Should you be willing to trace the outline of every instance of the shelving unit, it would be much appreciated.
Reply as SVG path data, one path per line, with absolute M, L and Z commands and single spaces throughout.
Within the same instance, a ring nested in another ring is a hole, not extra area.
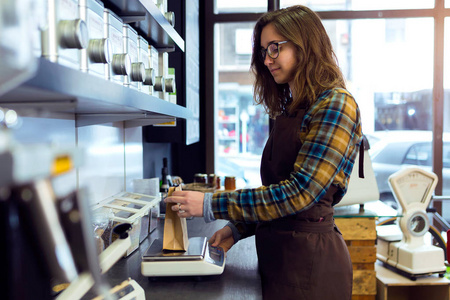
M 90 74 L 54 63 L 42 58 L 38 58 L 38 67 L 33 77 L 15 89 L 0 97 L 0 106 L 16 110 L 21 116 L 42 117 L 47 117 L 49 112 L 54 117 L 66 117 L 70 115 L 74 117 L 77 127 L 121 121 L 125 121 L 125 128 L 173 121 L 176 118 L 188 119 L 193 117 L 192 111 L 182 106 L 176 105 L 155 97 Z M 184 42 L 181 37 L 169 23 L 161 12 L 151 0 L 110 1 L 104 0 L 104 4 L 118 14 L 126 23 L 130 23 L 137 30 L 155 47 L 161 52 L 174 51 L 176 45 L 184 52 Z
M 152 0 L 129 0 L 125 1 L 119 0 L 104 0 L 105 7 L 109 8 L 119 15 L 125 23 L 129 23 L 143 36 L 148 40 L 150 44 L 162 51 L 170 52 L 175 50 L 175 46 L 178 46 L 183 53 L 185 45 L 184 41 L 153 2 Z
M 4 281 L 3 289 L 8 298 L 17 299 L 50 296 L 50 287 L 54 288 L 54 282 L 70 283 L 63 293 L 58 295 L 58 299 L 80 299 L 94 283 L 102 282 L 102 288 L 108 285 L 101 278 L 101 271 L 105 272 L 123 256 L 131 244 L 130 238 L 119 239 L 112 243 L 97 258 L 97 248 L 90 231 L 93 220 L 88 212 L 93 206 L 112 196 L 132 192 L 134 179 L 143 179 L 144 149 L 141 126 L 172 121 L 178 118 L 189 119 L 193 117 L 192 110 L 109 80 L 52 62 L 44 58 L 26 56 L 26 63 L 12 55 L 7 65 L 0 64 L 4 75 L 1 79 L 0 100 L 1 113 L 10 113 L 9 109 L 15 110 L 19 116 L 17 125 L 0 115 L 0 163 L 2 170 L 0 177 L 0 187 L 4 190 L 0 212 L 2 216 L 2 235 L 8 243 L 3 260 L 14 262 L 5 266 L 12 279 Z M 116 1 L 103 0 L 104 5 L 136 30 L 161 53 L 178 50 L 184 51 L 184 41 L 156 6 L 152 0 L 138 0 Z M 118 222 L 132 222 L 135 230 L 139 230 L 138 243 L 146 239 L 148 220 L 132 207 L 127 207 L 122 211 L 133 212 L 141 221 L 114 219 Z M 8 4 L 8 8 L 21 17 L 11 16 L 14 22 L 23 22 L 35 13 L 32 9 Z M 7 35 L 0 49 L 15 54 L 17 41 L 23 38 Z M 141 288 L 136 282 L 119 274 L 127 283 L 135 283 L 121 289 L 127 294 Z M 20 284 L 31 274 L 40 274 L 24 292 L 20 288 Z M 31 34 L 26 36 L 28 44 L 32 45 L 31 36 L 41 33 L 28 26 L 28 22 L 23 25 Z M 27 191 L 27 207 L 21 203 L 23 197 L 16 193 L 20 188 Z M 41 237 L 40 244 L 29 238 L 31 234 Z M 55 246 L 49 240 L 55 241 L 61 253 L 55 256 Z M 44 229 L 44 235 L 35 234 L 35 228 Z M 60 202 L 70 204 L 58 211 Z M 8 221 L 10 217 L 18 222 L 14 225 Z M 153 197 L 152 202 L 159 202 L 159 197 Z M 14 234 L 14 242 L 9 238 L 9 234 Z M 82 216 L 73 220 L 72 215 Z M 10 258 L 19 255 L 20 260 Z
M 0 106 L 17 110 L 23 116 L 29 115 L 34 116 L 42 111 L 65 115 L 70 114 L 75 115 L 77 127 L 89 125 L 120 121 L 126 121 L 125 127 L 141 126 L 164 122 L 172 121 L 176 118 L 192 118 L 192 112 L 187 108 L 173 104 L 158 98 L 104 79 L 96 76 L 53 63 L 40 57 L 37 71 L 34 77 L 23 84 L 18 88 L 0 97 Z

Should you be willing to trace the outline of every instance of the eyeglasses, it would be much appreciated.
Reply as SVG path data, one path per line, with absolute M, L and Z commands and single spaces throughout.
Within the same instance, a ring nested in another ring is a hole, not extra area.
M 266 53 L 268 54 L 270 58 L 275 59 L 279 56 L 279 45 L 289 42 L 287 40 L 286 41 L 274 42 L 270 43 L 266 49 L 263 48 L 259 51 L 261 51 L 261 57 L 262 61 L 264 61 L 266 57 Z

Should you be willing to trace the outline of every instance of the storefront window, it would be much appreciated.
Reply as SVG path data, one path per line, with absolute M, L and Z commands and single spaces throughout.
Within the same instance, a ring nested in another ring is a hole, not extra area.
M 384 145 L 391 141 L 402 139 L 409 140 L 409 143 L 423 142 L 426 150 L 431 149 L 433 124 L 434 34 L 435 18 L 427 16 L 410 18 L 391 18 L 323 19 L 323 23 L 332 42 L 341 69 L 347 81 L 347 88 L 354 96 L 360 107 L 364 132 L 373 142 L 384 141 Z M 249 67 L 251 55 L 251 36 L 254 23 L 250 22 L 216 24 L 216 46 L 215 121 L 216 171 L 225 175 L 232 175 L 245 178 L 245 185 L 252 186 L 260 184 L 259 173 L 260 158 L 268 133 L 268 118 L 261 106 L 254 106 L 252 89 L 253 79 Z M 369 1 L 361 0 L 346 1 L 332 0 L 280 0 L 280 8 L 302 3 L 317 11 L 403 10 L 406 16 L 408 9 L 433 9 L 435 4 L 434 0 Z M 450 131 L 450 29 L 450 17 L 445 22 L 444 90 L 444 118 L 443 129 L 447 150 Z M 391 194 L 387 179 L 397 168 L 402 168 L 407 160 L 406 152 L 402 159 L 387 166 L 389 170 L 375 169 L 380 166 L 373 156 L 375 174 L 386 172 L 385 180 L 379 183 L 380 193 Z M 446 7 L 450 7 L 450 0 L 445 0 Z M 450 158 L 443 158 L 446 167 Z M 381 153 L 381 143 L 375 149 Z M 446 188 L 444 187 L 443 194 L 450 193 Z M 428 171 L 433 167 L 427 165 Z
M 444 139 L 443 160 L 443 192 L 442 194 L 447 196 L 450 195 L 450 17 L 445 18 L 444 33 L 444 79 L 443 77 L 444 85 L 444 99 L 443 122 Z M 450 201 L 443 201 L 443 215 L 450 216 Z
M 262 107 L 254 105 L 253 94 L 253 76 L 250 70 L 250 63 L 252 51 L 251 37 L 254 26 L 253 22 L 217 24 L 216 29 L 216 44 L 218 81 L 215 88 L 217 94 L 215 105 L 215 129 L 216 169 L 216 173 L 221 176 L 236 176 L 238 187 L 250 186 L 255 187 L 261 184 L 259 172 L 261 154 L 269 133 L 268 124 L 268 117 Z
M 450 132 L 450 17 L 445 18 L 444 37 L 444 124 L 443 129 L 444 127 L 444 132 Z M 450 0 L 446 1 L 450 3 Z
M 433 18 L 412 18 L 405 19 L 326 20 L 323 21 L 336 53 L 341 68 L 347 81 L 347 87 L 355 97 L 361 109 L 364 133 L 369 133 L 382 130 L 432 130 L 432 108 L 433 64 Z
M 347 81 L 347 88 L 354 96 L 361 110 L 363 132 L 368 136 L 371 147 L 371 156 L 381 199 L 387 203 L 395 203 L 388 181 L 389 176 L 406 165 L 411 164 L 409 149 L 422 145 L 429 150 L 427 159 L 431 159 L 432 128 L 433 124 L 432 99 L 433 88 L 434 22 L 432 18 L 401 18 L 395 19 L 328 20 L 323 21 L 325 27 L 331 40 L 341 68 Z M 427 170 L 431 170 L 431 165 L 426 165 Z
M 400 19 L 325 20 L 323 21 L 336 53 L 341 68 L 347 81 L 347 88 L 354 96 L 360 106 L 364 133 L 369 134 L 379 131 L 395 131 L 404 130 L 408 134 L 414 135 L 414 131 L 432 131 L 433 48 L 434 27 L 433 18 L 404 18 Z M 217 66 L 218 74 L 216 108 L 216 172 L 228 175 L 232 169 L 237 177 L 244 177 L 247 184 L 259 183 L 259 172 L 260 158 L 268 133 L 268 118 L 262 107 L 254 105 L 252 90 L 253 77 L 249 70 L 251 54 L 251 35 L 254 23 L 247 22 L 218 24 L 216 28 L 219 39 L 217 43 Z
M 375 1 L 359 0 L 289 0 L 280 0 L 280 6 L 282 8 L 298 4 L 306 5 L 307 6 L 315 11 L 351 10 L 355 11 L 360 10 L 382 10 L 405 9 L 425 9 L 434 7 L 434 0 L 398 0 L 394 1 L 390 0 Z

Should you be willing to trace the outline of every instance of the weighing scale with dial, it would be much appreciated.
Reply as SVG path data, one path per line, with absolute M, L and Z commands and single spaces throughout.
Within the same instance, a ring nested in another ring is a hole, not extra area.
M 149 248 L 142 258 L 141 269 L 142 275 L 150 277 L 181 276 L 192 276 L 219 275 L 223 273 L 225 262 L 225 255 L 224 250 L 220 247 L 212 247 L 208 242 L 207 237 L 193 237 L 189 239 L 189 247 L 186 252 L 174 251 L 167 251 L 162 249 L 163 243 L 161 239 L 155 239 Z
M 389 184 L 397 201 L 398 201 L 402 209 L 402 216 L 399 217 L 400 233 L 397 225 L 390 225 L 378 226 L 377 231 L 378 238 L 377 245 L 377 258 L 400 273 L 413 280 L 418 277 L 438 273 L 441 277 L 445 272 L 444 253 L 443 249 L 425 242 L 424 236 L 428 231 L 430 227 L 429 220 L 426 211 L 432 196 L 438 180 L 436 174 L 415 167 L 411 167 L 400 170 L 389 177 Z M 392 230 L 385 229 L 397 229 L 398 235 L 392 234 Z

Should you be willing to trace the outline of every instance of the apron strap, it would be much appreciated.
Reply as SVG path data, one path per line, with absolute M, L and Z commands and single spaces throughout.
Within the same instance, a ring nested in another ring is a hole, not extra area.
M 359 178 L 364 178 L 364 148 L 363 141 L 360 145 L 359 154 Z
M 359 178 L 364 178 L 364 151 L 370 149 L 370 145 L 368 140 L 366 136 L 364 134 L 359 149 Z

